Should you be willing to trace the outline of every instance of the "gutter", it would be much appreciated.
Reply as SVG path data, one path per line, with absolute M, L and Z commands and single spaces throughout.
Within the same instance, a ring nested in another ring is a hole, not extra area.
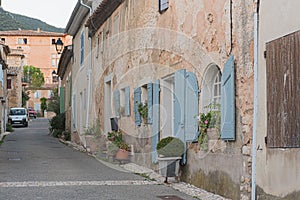
M 92 39 L 90 35 L 91 34 L 87 34 L 89 35 L 90 45 L 90 54 L 89 52 L 90 60 L 90 65 L 88 65 L 87 76 L 88 81 L 88 85 L 87 102 L 87 106 L 86 119 L 86 123 L 85 127 L 89 128 L 89 116 L 90 104 L 91 88 L 91 76 L 92 60 Z M 89 10 L 89 17 L 91 17 L 92 13 L 92 8 L 89 6 L 83 3 L 83 0 L 80 0 L 80 4 L 84 7 L 88 8 Z
M 256 198 L 256 159 L 257 131 L 257 126 L 258 106 L 258 30 L 259 6 L 260 2 L 259 0 L 255 0 L 256 8 L 255 12 L 254 13 L 254 106 L 253 123 L 253 127 L 252 148 L 252 173 L 251 182 L 252 180 L 251 186 L 252 184 L 251 191 L 251 200 L 255 200 Z

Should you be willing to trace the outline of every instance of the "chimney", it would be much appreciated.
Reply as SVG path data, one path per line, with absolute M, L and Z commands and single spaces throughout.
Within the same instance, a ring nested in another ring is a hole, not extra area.
M 41 28 L 37 28 L 37 31 L 39 34 L 41 30 L 39 29 Z M 0 1 L 1 1 L 2 0 L 0 0 Z

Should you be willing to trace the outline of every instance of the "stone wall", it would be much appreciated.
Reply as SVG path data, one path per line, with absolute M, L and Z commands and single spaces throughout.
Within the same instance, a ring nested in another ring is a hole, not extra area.
M 199 146 L 188 150 L 188 164 L 182 168 L 181 178 L 185 181 L 234 199 L 250 199 L 251 158 L 253 103 L 253 19 L 254 4 L 250 1 L 228 1 L 191 1 L 187 2 L 182 0 L 174 1 L 169 1 L 170 5 L 167 11 L 161 14 L 158 11 L 158 5 L 152 1 L 139 1 L 127 0 L 119 7 L 97 32 L 98 36 L 105 33 L 103 51 L 96 52 L 98 57 L 94 61 L 94 65 L 98 67 L 93 69 L 94 99 L 93 107 L 100 119 L 103 128 L 105 115 L 104 110 L 104 84 L 105 77 L 112 76 L 112 91 L 130 85 L 131 101 L 131 116 L 119 118 L 119 125 L 126 135 L 127 142 L 133 145 L 136 153 L 134 161 L 145 166 L 157 167 L 151 163 L 151 126 L 147 125 L 139 127 L 134 125 L 133 102 L 133 89 L 144 84 L 171 74 L 180 69 L 186 69 L 195 73 L 198 78 L 199 88 L 201 88 L 203 74 L 209 65 L 215 64 L 222 70 L 229 55 L 234 55 L 235 61 L 236 83 L 236 141 L 223 143 L 217 140 L 218 145 L 222 148 L 221 152 L 209 152 L 205 158 L 199 157 Z M 113 34 L 114 17 L 118 14 L 125 23 L 120 25 L 120 34 Z M 94 38 L 94 48 L 98 41 Z

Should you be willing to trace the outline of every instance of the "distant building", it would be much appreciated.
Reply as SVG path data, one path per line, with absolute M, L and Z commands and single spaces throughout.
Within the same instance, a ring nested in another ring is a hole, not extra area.
M 41 71 L 44 75 L 45 83 L 40 90 L 35 90 L 30 92 L 30 99 L 28 103 L 27 107 L 33 107 L 35 110 L 40 111 L 40 98 L 43 97 L 49 98 L 51 94 L 51 90 L 58 86 L 57 75 L 57 68 L 60 56 L 57 52 L 54 44 L 60 37 L 64 44 L 71 44 L 71 37 L 65 34 L 61 33 L 48 32 L 38 29 L 36 30 L 22 30 L 4 31 L 0 31 L 0 37 L 2 41 L 12 49 L 22 49 L 24 55 L 23 62 L 23 66 L 30 65 L 41 69 Z M 30 90 L 27 84 L 26 90 Z
M 7 60 L 8 64 L 7 77 L 7 82 L 8 102 L 8 108 L 15 107 L 21 107 L 22 105 L 22 78 L 23 74 L 22 71 L 24 63 L 24 57 L 23 50 L 21 49 L 11 49 L 11 52 L 8 56 Z

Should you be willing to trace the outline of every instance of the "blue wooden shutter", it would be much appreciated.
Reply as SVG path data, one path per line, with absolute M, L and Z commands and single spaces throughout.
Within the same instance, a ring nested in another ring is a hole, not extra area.
M 152 130 L 152 162 L 155 163 L 157 162 L 157 154 L 156 147 L 159 140 L 160 126 L 160 85 L 159 80 L 155 80 L 153 84 L 153 105 L 152 110 L 153 114 L 152 123 L 153 121 Z
M 169 5 L 169 0 L 159 0 L 159 11 L 160 13 L 168 9 Z
M 152 124 L 152 100 L 153 102 L 152 95 L 153 97 L 152 83 L 148 83 L 147 86 L 147 92 L 148 94 L 147 99 L 148 111 L 148 115 L 147 122 L 148 124 Z
M 222 75 L 221 88 L 221 138 L 224 140 L 235 140 L 235 87 L 234 66 L 234 56 L 232 55 L 225 64 Z
M 114 99 L 115 113 L 117 118 L 121 117 L 120 116 L 120 92 L 119 90 L 115 90 L 114 93 Z
M 139 112 L 138 111 L 138 106 L 141 102 L 141 88 L 139 87 L 140 88 L 136 88 L 134 91 L 134 108 L 135 122 L 136 126 L 140 126 L 141 124 L 141 117 Z
M 76 112 L 76 105 L 77 107 L 76 102 L 76 96 L 74 93 L 73 98 L 73 128 L 76 128 L 76 119 L 77 121 L 76 117 L 77 113 L 76 114 L 77 110 Z
M 184 69 L 175 72 L 174 81 L 174 136 L 179 138 L 180 139 L 185 143 L 184 125 L 184 121 L 185 97 L 185 86 L 186 80 L 185 82 L 186 70 Z M 186 152 L 183 156 L 181 163 L 185 164 L 186 162 Z
M 125 90 L 125 116 L 130 116 L 130 87 L 126 87 Z
M 197 117 L 199 108 L 199 100 L 198 102 L 199 92 L 198 83 L 196 75 L 192 72 L 188 72 L 186 76 L 186 91 L 185 112 L 185 140 L 188 141 L 195 141 L 197 138 L 199 134 L 198 127 L 198 121 Z
M 60 87 L 60 113 L 64 113 L 65 111 L 65 87 Z
M 82 30 L 80 38 L 80 44 L 81 46 L 80 51 L 80 64 L 83 65 L 84 59 L 84 30 Z

